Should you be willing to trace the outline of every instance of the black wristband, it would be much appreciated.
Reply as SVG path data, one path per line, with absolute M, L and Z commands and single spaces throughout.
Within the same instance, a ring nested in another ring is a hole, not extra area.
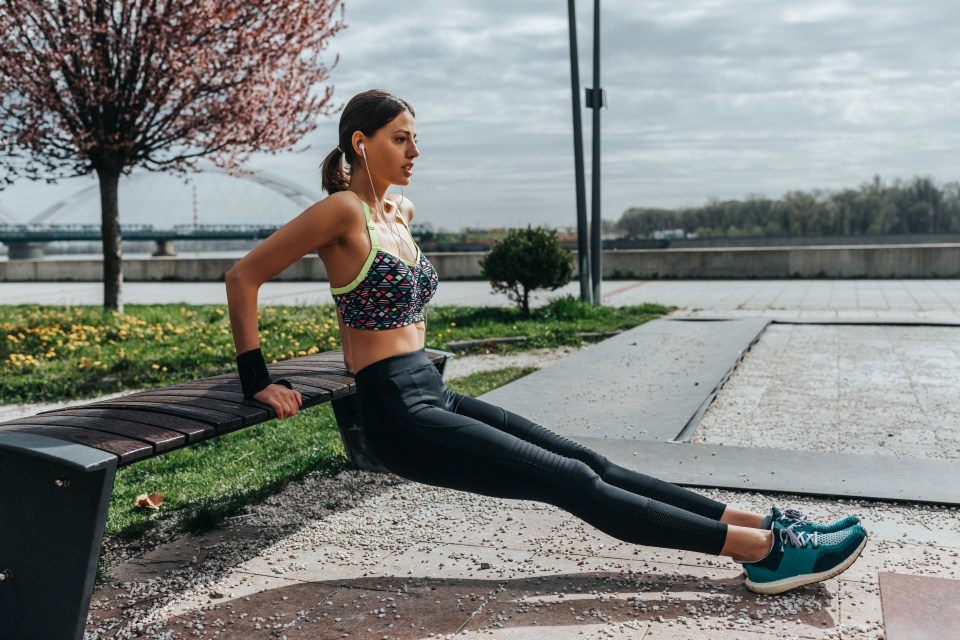
M 236 359 L 243 396 L 249 398 L 273 382 L 268 371 L 260 347 L 237 355 Z

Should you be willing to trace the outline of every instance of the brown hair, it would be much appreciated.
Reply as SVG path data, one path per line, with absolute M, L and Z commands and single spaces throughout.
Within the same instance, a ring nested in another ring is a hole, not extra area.
M 322 188 L 330 194 L 346 190 L 349 184 L 349 172 L 344 170 L 343 161 L 353 167 L 356 159 L 351 142 L 352 134 L 358 130 L 368 137 L 373 135 L 380 129 L 406 110 L 415 116 L 414 110 L 407 102 L 383 90 L 372 89 L 356 95 L 346 104 L 339 121 L 338 147 L 328 154 L 321 165 Z

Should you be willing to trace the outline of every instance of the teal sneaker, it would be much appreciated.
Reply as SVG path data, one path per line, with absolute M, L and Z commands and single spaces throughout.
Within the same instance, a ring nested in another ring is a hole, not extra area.
M 795 530 L 810 533 L 834 533 L 861 523 L 859 518 L 851 515 L 828 524 L 823 524 L 810 521 L 806 515 L 795 509 L 791 509 L 781 512 L 776 506 L 772 506 L 770 514 L 766 516 L 761 524 L 760 529 L 771 529 L 772 522 L 777 522 L 786 527 L 793 525 Z
M 825 534 L 795 530 L 795 525 L 785 527 L 778 522 L 773 522 L 773 547 L 767 556 L 759 561 L 742 563 L 747 578 L 745 584 L 748 589 L 754 592 L 766 594 L 776 594 L 801 586 L 826 580 L 840 574 L 852 565 L 863 549 L 867 540 L 867 534 L 859 524 L 840 531 Z

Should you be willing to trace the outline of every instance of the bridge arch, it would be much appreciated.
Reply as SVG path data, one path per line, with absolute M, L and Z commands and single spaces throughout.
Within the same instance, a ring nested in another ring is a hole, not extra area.
M 264 187 L 303 208 L 307 207 L 320 199 L 319 194 L 290 180 L 265 171 L 258 171 L 252 174 L 238 174 L 217 167 L 213 167 L 196 173 L 222 175 Z M 70 210 L 72 206 L 87 202 L 92 198 L 99 198 L 99 184 L 93 184 L 57 201 L 40 212 L 28 221 L 28 224 L 40 224 L 47 223 L 59 214 Z M 151 172 L 141 172 L 129 177 L 131 181 L 141 176 L 148 176 Z M 0 208 L 0 222 L 4 217 L 4 211 Z M 11 219 L 10 224 L 19 224 L 15 219 Z

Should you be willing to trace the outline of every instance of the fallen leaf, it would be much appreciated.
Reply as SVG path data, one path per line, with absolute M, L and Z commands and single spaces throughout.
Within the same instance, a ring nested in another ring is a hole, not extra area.
M 136 499 L 135 507 L 148 508 L 157 511 L 162 503 L 163 493 L 153 493 L 151 494 L 141 494 Z

